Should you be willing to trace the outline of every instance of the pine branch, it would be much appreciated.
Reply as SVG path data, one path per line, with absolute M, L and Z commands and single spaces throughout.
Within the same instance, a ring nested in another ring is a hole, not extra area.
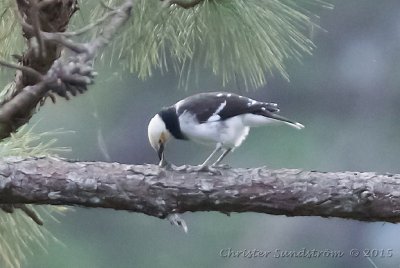
M 62 48 L 60 45 L 44 41 L 39 32 L 52 32 L 56 33 L 65 31 L 73 14 L 78 10 L 78 4 L 77 0 L 36 1 L 32 1 L 16 0 L 21 25 L 32 25 L 32 30 L 28 30 L 22 26 L 23 35 L 25 39 L 27 49 L 23 53 L 21 60 L 22 65 L 34 69 L 44 75 L 50 69 L 52 65 L 61 55 Z M 24 73 L 18 72 L 15 78 L 16 86 L 14 95 L 18 94 L 27 86 L 36 84 L 39 80 Z
M 207 173 L 190 172 L 187 166 L 165 170 L 155 165 L 129 165 L 114 163 L 92 162 L 76 162 L 54 158 L 7 158 L 0 161 L 0 202 L 6 204 L 47 204 L 110 208 L 138 212 L 164 219 L 172 214 L 190 211 L 218 211 L 223 213 L 238 212 L 257 212 L 277 215 L 337 217 L 365 221 L 400 222 L 400 174 L 385 174 L 354 172 L 322 172 L 291 169 L 269 170 L 264 168 L 244 169 L 221 169 L 221 175 L 214 175 Z
M 76 1 L 47 1 L 45 6 L 40 7 L 37 1 L 28 2 L 24 1 L 18 1 L 18 5 L 21 15 L 21 23 L 24 34 L 28 40 L 35 38 L 39 41 L 39 51 L 35 54 L 35 49 L 32 45 L 21 59 L 22 66 L 5 62 L 0 60 L 0 65 L 10 68 L 18 69 L 15 91 L 2 100 L 0 107 L 0 139 L 7 137 L 18 128 L 29 121 L 39 103 L 43 102 L 44 98 L 48 96 L 52 97 L 52 92 L 69 100 L 68 94 L 74 95 L 84 92 L 90 84 L 94 82 L 95 73 L 92 66 L 96 55 L 108 44 L 131 15 L 132 1 L 128 0 L 123 5 L 112 11 L 101 22 L 109 18 L 109 23 L 105 25 L 101 34 L 87 43 L 79 43 L 67 38 L 68 34 L 63 34 L 70 17 L 75 11 Z M 64 17 L 54 19 L 55 11 L 46 11 L 53 5 L 62 5 L 64 9 Z M 59 58 L 60 52 L 63 47 L 71 51 L 70 56 Z M 52 30 L 57 29 L 61 32 L 51 32 L 45 31 L 47 26 Z M 51 26 L 47 25 L 55 19 L 58 24 Z M 52 13 L 51 19 L 41 19 L 46 15 L 50 16 Z M 29 20 L 27 14 L 36 13 Z M 71 10 L 63 6 L 68 4 L 75 3 L 69 6 Z M 33 9 L 32 5 L 37 5 Z

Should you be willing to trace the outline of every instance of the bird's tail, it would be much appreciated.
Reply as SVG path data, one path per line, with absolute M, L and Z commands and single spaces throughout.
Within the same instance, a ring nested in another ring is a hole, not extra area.
M 269 117 L 282 122 L 290 126 L 300 130 L 301 129 L 305 128 L 305 126 L 297 122 L 291 120 L 285 117 L 281 116 L 277 114 L 272 114 L 272 113 L 268 115 Z

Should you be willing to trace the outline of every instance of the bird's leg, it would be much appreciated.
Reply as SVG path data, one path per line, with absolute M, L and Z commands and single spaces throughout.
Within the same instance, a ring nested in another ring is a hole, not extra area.
M 171 164 L 170 163 L 166 161 L 165 156 L 165 154 L 163 153 L 160 161 L 159 164 L 160 167 L 163 168 L 169 169 L 171 166 Z
M 214 150 L 210 155 L 203 163 L 203 164 L 200 165 L 200 170 L 201 170 L 207 167 L 209 162 L 210 162 L 210 161 L 221 149 L 222 146 L 219 142 L 216 146 L 216 148 Z
M 222 154 L 215 162 L 212 166 L 214 167 L 218 165 L 225 157 L 226 155 L 232 151 L 232 148 L 229 148 L 225 150 Z
M 210 155 L 204 162 L 204 163 L 199 166 L 193 167 L 195 168 L 190 168 L 189 171 L 193 171 L 197 172 L 199 171 L 206 172 L 210 172 L 219 176 L 220 172 L 214 169 L 209 166 L 208 165 L 211 159 L 221 150 L 222 146 L 222 144 L 218 143 L 216 146 L 216 147 L 212 153 Z

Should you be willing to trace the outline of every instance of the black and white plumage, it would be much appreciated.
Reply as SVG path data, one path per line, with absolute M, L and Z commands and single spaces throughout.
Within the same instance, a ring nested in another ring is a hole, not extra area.
M 223 92 L 210 92 L 197 94 L 184 99 L 169 107 L 163 109 L 151 119 L 148 128 L 148 135 L 151 146 L 157 151 L 161 161 L 160 165 L 165 164 L 164 151 L 164 147 L 167 141 L 172 137 L 176 139 L 189 140 L 205 144 L 213 144 L 217 147 L 200 167 L 206 167 L 214 156 L 221 150 L 224 150 L 221 156 L 217 159 L 213 165 L 217 165 L 230 152 L 241 144 L 247 136 L 251 127 L 261 126 L 277 122 L 281 122 L 298 129 L 305 128 L 302 124 L 288 119 L 277 114 L 279 111 L 278 105 L 274 103 L 261 102 L 245 97 L 236 94 Z

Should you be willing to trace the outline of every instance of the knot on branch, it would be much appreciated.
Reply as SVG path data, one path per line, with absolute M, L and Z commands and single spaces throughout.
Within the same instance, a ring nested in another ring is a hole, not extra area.
M 49 81 L 48 85 L 52 92 L 68 100 L 69 100 L 68 93 L 75 97 L 78 93 L 82 93 L 87 90 L 87 86 L 94 83 L 94 79 L 97 74 L 92 67 L 93 61 L 77 57 L 70 57 L 66 60 L 58 59 L 54 63 L 52 68 L 48 72 L 45 77 L 45 80 Z M 56 99 L 50 94 L 49 95 L 54 103 Z

